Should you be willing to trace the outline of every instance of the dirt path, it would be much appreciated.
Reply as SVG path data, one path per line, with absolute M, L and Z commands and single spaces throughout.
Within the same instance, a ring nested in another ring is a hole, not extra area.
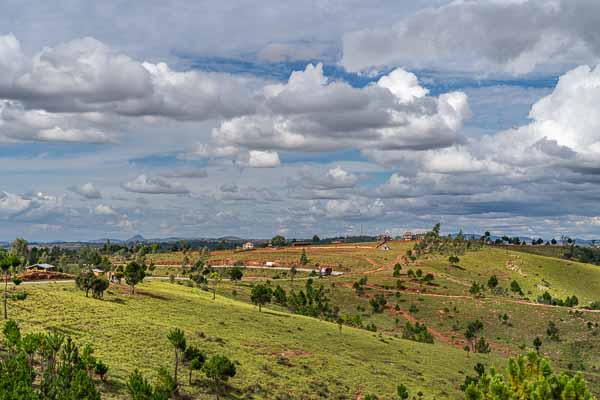
M 379 265 L 377 262 L 370 258 L 366 257 L 363 259 L 365 260 L 372 265 L 375 269 L 363 272 L 362 274 L 368 275 L 369 274 L 385 271 L 387 267 Z
M 452 338 L 445 335 L 441 332 L 427 325 L 427 329 L 436 340 L 445 344 L 457 347 L 462 348 L 463 344 L 458 341 L 454 342 Z M 392 315 L 398 315 L 413 324 L 419 323 L 421 324 L 423 323 L 408 312 L 401 310 L 397 311 L 391 306 L 387 307 Z

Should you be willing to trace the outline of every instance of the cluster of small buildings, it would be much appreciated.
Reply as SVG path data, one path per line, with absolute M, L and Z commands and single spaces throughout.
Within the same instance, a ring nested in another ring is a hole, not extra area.
M 412 232 L 408 231 L 402 235 L 401 239 L 405 241 L 415 241 L 422 240 L 425 236 L 425 234 L 424 233 L 420 233 L 414 234 Z

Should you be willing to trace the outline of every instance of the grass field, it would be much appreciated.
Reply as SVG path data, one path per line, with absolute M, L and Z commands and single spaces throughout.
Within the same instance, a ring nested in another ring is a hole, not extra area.
M 211 354 L 224 353 L 238 362 L 238 375 L 231 381 L 233 398 L 351 398 L 360 393 L 375 393 L 390 397 L 398 383 L 404 383 L 413 391 L 421 391 L 429 397 L 455 398 L 465 373 L 470 373 L 474 362 L 496 360 L 495 356 L 468 356 L 462 351 L 447 346 L 422 344 L 351 328 L 345 326 L 340 334 L 335 324 L 267 309 L 260 313 L 252 305 L 218 296 L 216 301 L 211 300 L 211 294 L 198 289 L 162 282 L 140 284 L 137 296 L 129 296 L 112 287 L 104 300 L 88 298 L 70 284 L 31 285 L 26 288 L 29 294 L 26 300 L 11 305 L 11 316 L 18 320 L 25 331 L 56 329 L 72 336 L 80 343 L 93 343 L 98 356 L 110 366 L 110 381 L 103 388 L 107 398 L 124 398 L 124 380 L 133 369 L 138 368 L 151 376 L 157 366 L 171 366 L 172 350 L 167 343 L 166 334 L 173 326 L 185 330 L 189 342 L 196 344 Z M 210 395 L 206 389 L 186 386 L 182 389 L 198 398 Z

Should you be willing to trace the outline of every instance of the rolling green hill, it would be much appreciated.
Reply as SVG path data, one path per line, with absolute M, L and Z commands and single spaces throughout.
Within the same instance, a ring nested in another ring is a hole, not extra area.
M 220 296 L 213 302 L 211 294 L 198 289 L 161 282 L 142 284 L 134 297 L 112 287 L 103 300 L 89 298 L 69 284 L 26 285 L 29 295 L 26 300 L 11 304 L 10 312 L 26 331 L 56 329 L 72 336 L 80 343 L 94 344 L 96 355 L 110 366 L 110 381 L 102 387 L 107 398 L 125 398 L 124 382 L 128 374 L 136 368 L 151 376 L 158 366 L 171 366 L 173 354 L 165 336 L 170 328 L 178 327 L 184 330 L 190 343 L 198 345 L 210 354 L 223 353 L 238 361 L 238 375 L 231 381 L 233 398 L 352 398 L 357 394 L 376 393 L 382 396 L 390 396 L 399 382 L 407 385 L 413 393 L 421 390 L 429 398 L 456 398 L 459 394 L 458 387 L 477 361 L 498 361 L 496 356 L 470 356 L 461 350 L 446 346 L 415 343 L 387 335 L 383 336 L 364 330 L 344 327 L 340 334 L 337 325 L 315 319 L 267 309 L 260 313 L 254 306 Z M 199 398 L 210 395 L 208 389 L 184 385 L 183 390 Z

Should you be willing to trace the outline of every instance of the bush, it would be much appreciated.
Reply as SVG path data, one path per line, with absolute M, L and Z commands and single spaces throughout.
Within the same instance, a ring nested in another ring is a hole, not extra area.
M 558 341 L 560 340 L 559 334 L 559 330 L 555 323 L 553 321 L 549 321 L 548 326 L 546 331 L 547 335 L 551 340 Z
M 24 300 L 26 299 L 28 295 L 27 292 L 23 291 L 19 292 L 18 292 L 11 295 L 11 299 L 14 300 Z

